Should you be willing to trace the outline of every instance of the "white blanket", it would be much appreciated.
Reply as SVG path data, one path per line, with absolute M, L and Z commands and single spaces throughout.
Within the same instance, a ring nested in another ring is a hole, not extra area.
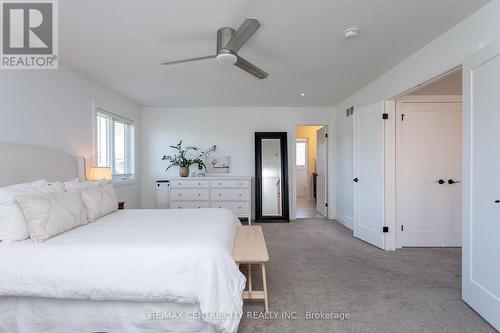
M 89 225 L 85 225 L 57 236 L 44 243 L 36 243 L 28 240 L 11 244 L 0 244 L 0 295 L 100 300 L 153 301 L 172 301 L 182 303 L 198 303 L 206 321 L 213 324 L 222 332 L 233 332 L 237 330 L 242 309 L 242 291 L 245 285 L 245 278 L 239 271 L 232 257 L 234 234 L 239 221 L 230 211 L 219 209 L 199 209 L 195 210 L 124 210 L 106 216 Z

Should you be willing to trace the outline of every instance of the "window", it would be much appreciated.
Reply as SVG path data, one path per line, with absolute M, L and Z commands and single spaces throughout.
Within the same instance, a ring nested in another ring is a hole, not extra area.
M 306 167 L 307 159 L 307 141 L 299 139 L 297 139 L 296 146 L 296 166 L 305 168 Z
M 96 122 L 96 166 L 110 167 L 114 178 L 126 179 L 134 174 L 133 166 L 133 122 L 127 119 L 115 115 L 98 108 Z

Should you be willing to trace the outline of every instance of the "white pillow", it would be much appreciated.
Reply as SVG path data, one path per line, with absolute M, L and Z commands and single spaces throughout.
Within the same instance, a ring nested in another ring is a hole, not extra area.
M 41 183 L 35 184 L 36 183 L 33 184 L 38 193 L 60 193 L 65 192 L 65 189 L 63 183 L 59 182 L 51 182 L 53 183 L 39 184 Z
M 77 179 L 73 179 L 64 183 L 64 187 L 66 192 L 71 193 L 79 193 L 84 190 L 95 188 L 97 187 L 109 183 L 106 181 L 89 181 L 81 182 Z
M 88 217 L 88 221 L 94 221 L 98 218 L 116 211 L 118 210 L 118 203 L 115 190 L 113 184 L 107 184 L 105 185 L 85 190 L 81 192 L 82 200 L 87 209 Z
M 33 195 L 37 193 L 36 187 L 48 186 L 48 183 L 44 180 L 40 180 L 32 183 L 26 183 L 14 185 L 2 188 L 0 188 L 0 241 L 5 242 L 20 241 L 29 237 L 29 232 L 25 218 L 15 199 L 17 196 L 28 195 Z
M 50 193 L 27 196 L 21 196 L 16 198 L 23 212 L 27 222 L 30 236 L 33 241 L 44 241 L 53 236 L 82 225 L 87 223 L 87 213 L 79 194 L 65 193 Z

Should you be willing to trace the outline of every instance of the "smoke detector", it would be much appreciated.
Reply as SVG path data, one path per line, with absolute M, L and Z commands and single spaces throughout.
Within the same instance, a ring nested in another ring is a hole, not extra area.
M 359 33 L 359 28 L 354 27 L 352 28 L 351 28 L 344 30 L 344 37 L 347 39 L 353 39 L 357 37 Z

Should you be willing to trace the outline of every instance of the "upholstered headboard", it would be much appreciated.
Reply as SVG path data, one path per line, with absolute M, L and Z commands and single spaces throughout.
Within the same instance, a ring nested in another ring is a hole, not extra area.
M 43 179 L 50 181 L 63 181 L 78 178 L 84 181 L 85 177 L 85 162 L 83 157 L 76 157 L 61 151 L 43 147 L 17 144 L 0 143 L 0 187 Z

